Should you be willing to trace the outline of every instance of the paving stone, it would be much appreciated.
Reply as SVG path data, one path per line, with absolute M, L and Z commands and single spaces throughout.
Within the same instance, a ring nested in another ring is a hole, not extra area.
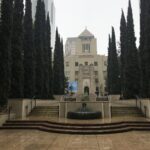
M 115 134 L 103 135 L 68 135 L 49 133 L 39 131 L 35 131 L 29 130 L 31 131 L 25 130 L 2 130 L 4 131 L 0 131 L 0 150 L 149 150 L 150 144 L 150 132 L 131 132 Z

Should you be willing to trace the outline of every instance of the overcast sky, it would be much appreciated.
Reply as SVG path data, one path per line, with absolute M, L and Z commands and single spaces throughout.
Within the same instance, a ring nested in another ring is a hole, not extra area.
M 98 53 L 101 54 L 106 54 L 107 56 L 108 39 L 108 35 L 111 31 L 111 26 L 115 26 L 114 27 L 116 31 L 116 37 L 118 42 L 119 40 L 120 30 L 119 32 L 120 24 L 121 10 L 123 7 L 126 16 L 128 4 L 128 0 L 53 0 L 55 1 L 56 13 L 56 24 L 58 27 L 60 33 L 64 39 L 65 42 L 67 37 L 75 37 L 77 36 L 87 27 L 89 31 L 90 31 L 94 34 L 97 39 L 98 49 Z M 135 28 L 135 32 L 137 39 L 137 47 L 139 44 L 139 0 L 131 0 L 133 11 Z

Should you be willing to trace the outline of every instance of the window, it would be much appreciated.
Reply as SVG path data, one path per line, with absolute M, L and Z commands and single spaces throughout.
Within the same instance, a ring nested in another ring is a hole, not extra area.
M 98 79 L 96 77 L 95 82 L 96 83 L 98 83 Z
M 83 44 L 82 47 L 82 52 L 85 53 L 90 53 L 90 44 Z
M 98 71 L 95 71 L 95 75 L 97 76 L 98 75 Z
M 86 67 L 88 64 L 88 62 L 85 62 Z
M 104 61 L 104 66 L 107 66 L 107 61 Z
M 69 66 L 69 62 L 66 62 L 66 66 L 68 67 Z
M 76 77 L 75 81 L 78 82 L 78 79 Z
M 75 71 L 75 75 L 77 76 L 78 75 L 78 71 Z
M 104 79 L 105 80 L 107 80 L 107 71 L 103 71 Z
M 96 87 L 96 91 L 99 92 L 99 87 Z
M 78 66 L 78 62 L 75 62 L 75 66 Z
M 70 71 L 66 71 L 65 74 L 67 76 L 71 75 L 70 74 Z
M 98 62 L 94 62 L 94 66 L 98 66 Z

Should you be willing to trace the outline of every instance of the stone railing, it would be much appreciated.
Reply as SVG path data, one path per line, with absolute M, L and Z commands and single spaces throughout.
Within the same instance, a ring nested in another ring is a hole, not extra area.
M 97 96 L 96 101 L 108 101 L 108 97 L 107 96 L 103 96 L 102 97 L 98 97 Z
M 137 107 L 142 111 L 146 118 L 150 118 L 150 99 L 148 98 L 146 99 L 138 99 L 137 103 Z

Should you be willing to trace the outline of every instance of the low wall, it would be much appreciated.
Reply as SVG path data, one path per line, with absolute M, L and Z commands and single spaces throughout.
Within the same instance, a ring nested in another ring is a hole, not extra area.
M 120 95 L 109 95 L 108 98 L 109 101 L 112 102 L 120 100 Z
M 131 99 L 129 100 L 121 100 L 111 101 L 111 106 L 115 106 L 118 107 L 116 106 L 121 107 L 136 107 L 136 100 L 135 99 Z
M 22 119 L 26 117 L 31 111 L 35 106 L 36 105 L 35 100 L 29 99 L 9 99 L 8 102 L 8 106 L 12 107 L 11 108 L 11 112 L 15 114 L 16 116 L 16 118 L 22 118 Z
M 88 108 L 94 111 L 100 111 L 102 114 L 102 118 L 109 118 L 111 116 L 110 113 L 110 109 L 109 102 L 84 102 L 87 104 L 87 108 Z M 82 105 L 83 102 L 60 102 L 59 111 L 59 117 L 65 118 L 67 117 L 67 113 L 70 111 L 76 111 L 83 106 Z
M 40 99 L 42 100 L 38 99 L 36 101 L 36 106 L 58 106 L 59 105 L 59 101 L 55 100 L 44 100 Z
M 150 118 L 150 99 L 141 99 L 137 101 L 138 108 L 141 109 L 141 110 L 145 116 L 145 117 Z
M 150 118 L 150 99 L 146 98 L 148 99 L 137 99 L 139 100 L 133 99 L 125 100 L 111 101 L 111 106 L 122 107 L 138 107 L 142 112 L 145 116 L 145 117 Z
M 11 113 L 10 115 L 10 119 L 8 114 L 0 114 L 0 126 L 1 126 L 7 121 L 5 120 L 11 119 L 11 120 L 15 119 L 15 114 Z
M 63 101 L 64 95 L 54 95 L 55 100 L 58 101 Z

